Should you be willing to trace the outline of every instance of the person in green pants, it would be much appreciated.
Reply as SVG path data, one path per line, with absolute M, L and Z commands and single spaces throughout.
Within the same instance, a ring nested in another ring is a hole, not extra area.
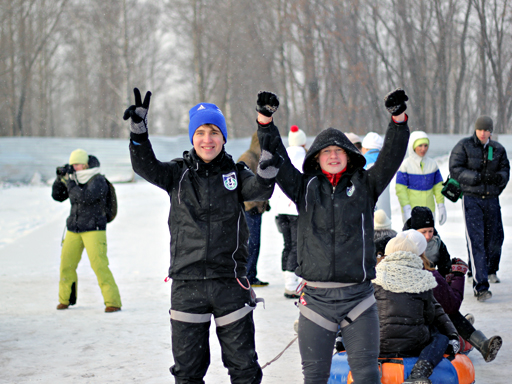
M 70 154 L 69 164 L 57 168 L 57 177 L 52 187 L 52 196 L 55 201 L 63 202 L 69 198 L 71 205 L 70 214 L 66 221 L 67 231 L 63 242 L 61 255 L 58 310 L 66 309 L 71 305 L 76 304 L 77 296 L 77 276 L 76 269 L 80 261 L 84 248 L 86 249 L 91 265 L 96 275 L 105 303 L 105 312 L 113 312 L 120 311 L 122 306 L 119 291 L 108 265 L 106 233 L 107 218 L 106 213 L 106 201 L 109 188 L 104 176 L 100 174 L 100 163 L 96 157 L 88 154 L 83 149 L 77 149 Z

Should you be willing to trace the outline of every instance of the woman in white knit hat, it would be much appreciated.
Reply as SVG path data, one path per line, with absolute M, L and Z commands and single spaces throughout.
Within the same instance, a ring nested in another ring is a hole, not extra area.
M 299 298 L 299 294 L 295 291 L 300 282 L 299 277 L 294 273 L 297 266 L 297 226 L 298 214 L 295 203 L 284 194 L 279 186 L 276 186 L 270 202 L 272 208 L 277 214 L 275 219 L 278 230 L 283 234 L 284 246 L 282 253 L 282 268 L 285 285 L 284 294 L 285 298 L 294 299 Z M 306 153 L 306 135 L 304 131 L 299 129 L 297 125 L 292 125 L 288 134 L 288 142 L 289 146 L 286 150 L 292 163 L 295 168 L 301 171 Z
M 445 352 L 453 354 L 458 353 L 459 345 L 457 331 L 449 318 L 444 312 L 441 306 L 434 298 L 433 289 L 437 284 L 436 280 L 430 272 L 424 269 L 424 262 L 420 256 L 426 251 L 427 243 L 423 235 L 415 230 L 409 230 L 399 234 L 388 242 L 385 249 L 385 258 L 376 266 L 377 276 L 373 281 L 379 314 L 380 332 L 380 357 L 404 357 L 419 356 L 408 378 L 404 383 L 430 383 L 429 377 Z

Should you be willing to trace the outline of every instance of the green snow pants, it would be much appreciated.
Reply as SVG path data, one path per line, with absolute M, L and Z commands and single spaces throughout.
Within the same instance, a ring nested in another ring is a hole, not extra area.
M 122 307 L 119 291 L 111 271 L 108 266 L 107 250 L 106 231 L 92 231 L 77 233 L 66 231 L 66 235 L 62 246 L 60 270 L 59 293 L 59 302 L 63 304 L 72 305 L 76 303 L 77 275 L 76 270 L 81 259 L 84 247 L 87 252 L 91 266 L 96 275 L 104 300 L 105 306 L 118 307 Z

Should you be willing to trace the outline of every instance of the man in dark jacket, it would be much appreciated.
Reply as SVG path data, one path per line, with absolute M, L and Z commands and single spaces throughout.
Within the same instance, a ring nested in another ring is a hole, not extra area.
M 248 247 L 249 255 L 247 263 L 247 277 L 252 287 L 263 287 L 268 285 L 268 282 L 262 282 L 257 277 L 257 264 L 259 256 L 261 239 L 261 230 L 262 214 L 269 209 L 268 200 L 263 201 L 250 201 L 244 202 L 246 219 L 249 230 L 249 240 Z M 251 140 L 250 148 L 239 157 L 238 162 L 242 162 L 246 164 L 254 174 L 257 172 L 258 163 L 261 155 L 261 150 L 258 138 L 256 133 L 254 133 Z
M 497 142 L 490 139 L 493 131 L 493 120 L 488 116 L 480 116 L 475 123 L 475 133 L 470 137 L 463 139 L 455 146 L 450 155 L 449 166 L 450 175 L 460 183 L 463 193 L 463 209 L 466 226 L 466 235 L 469 257 L 469 263 L 472 273 L 474 294 L 479 301 L 484 301 L 492 297 L 489 282 L 496 283 L 500 282 L 497 276 L 504 237 L 499 196 L 509 182 L 510 167 L 505 148 Z
M 165 190 L 170 195 L 171 207 L 168 221 L 171 238 L 171 261 L 168 276 L 173 279 L 171 293 L 171 308 L 172 350 L 175 364 L 170 369 L 177 383 L 201 383 L 209 365 L 209 332 L 211 315 L 213 314 L 222 351 L 223 364 L 228 368 L 232 383 L 257 384 L 261 382 L 262 374 L 255 349 L 253 311 L 257 301 L 246 276 L 248 230 L 244 212 L 244 201 L 257 200 L 267 200 L 271 195 L 281 159 L 275 155 L 275 146 L 265 141 L 256 175 L 243 163 L 236 164 L 223 148 L 227 138 L 226 122 L 222 113 L 218 107 L 209 103 L 199 103 L 190 110 L 189 135 L 193 148 L 181 157 L 168 162 L 157 161 L 148 138 L 147 117 L 151 93 L 147 93 L 142 104 L 139 89 L 135 89 L 135 104 L 126 110 L 124 120 L 131 119 L 131 132 L 130 151 L 132 164 L 135 172 L 151 183 Z
M 121 300 L 118 288 L 108 265 L 106 235 L 107 218 L 106 213 L 106 197 L 109 189 L 105 177 L 100 174 L 100 164 L 97 158 L 89 155 L 83 149 L 77 149 L 71 153 L 69 162 L 66 166 L 57 168 L 57 177 L 52 188 L 52 196 L 55 201 L 63 202 L 69 198 L 71 205 L 70 214 L 66 221 L 67 230 L 62 246 L 60 272 L 58 310 L 63 310 L 76 303 L 77 297 L 77 283 L 78 279 L 76 271 L 85 246 L 92 267 L 97 277 L 102 293 L 106 307 L 104 312 L 118 312 L 121 308 Z

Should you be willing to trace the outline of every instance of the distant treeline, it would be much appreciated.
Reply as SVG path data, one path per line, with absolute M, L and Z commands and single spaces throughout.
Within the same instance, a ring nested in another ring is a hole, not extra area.
M 509 133 L 512 114 L 512 0 L 351 0 L 154 0 L 0 0 L 0 136 L 126 137 L 128 130 L 121 118 L 124 109 L 131 103 L 133 87 L 154 92 L 150 113 L 150 128 L 153 133 L 172 135 L 186 131 L 189 106 L 201 101 L 215 102 L 225 113 L 232 137 L 245 137 L 255 129 L 255 103 L 257 91 L 264 88 L 280 95 L 281 105 L 275 119 L 283 132 L 292 124 L 297 124 L 311 136 L 330 126 L 362 135 L 369 131 L 383 132 L 388 118 L 381 100 L 387 92 L 401 85 L 409 96 L 410 126 L 432 133 L 468 133 L 478 115 L 487 114 L 494 118 L 497 133 Z

